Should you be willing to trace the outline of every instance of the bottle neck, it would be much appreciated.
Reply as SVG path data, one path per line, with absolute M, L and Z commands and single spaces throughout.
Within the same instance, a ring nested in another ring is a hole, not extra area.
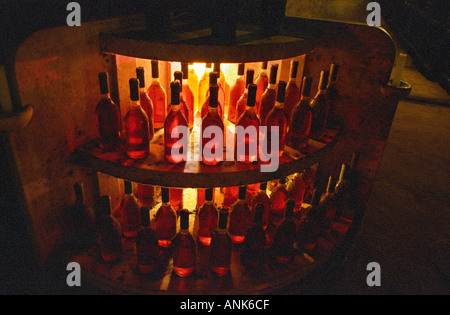
M 180 104 L 172 104 L 171 106 L 171 110 L 176 111 L 180 110 Z
M 271 89 L 276 89 L 276 83 L 269 83 L 268 88 Z
M 283 109 L 284 105 L 284 102 L 280 102 L 276 101 L 275 103 L 275 107 L 278 109 Z
M 300 100 L 300 102 L 305 101 L 309 101 L 310 100 L 310 96 L 307 96 L 301 95 Z
M 104 99 L 110 99 L 110 93 L 108 92 L 109 93 L 101 94 L 101 98 Z
M 152 80 L 152 84 L 156 84 L 160 82 L 160 81 L 159 77 L 153 77 Z
M 132 100 L 131 103 L 132 107 L 139 107 L 140 105 L 139 101 Z

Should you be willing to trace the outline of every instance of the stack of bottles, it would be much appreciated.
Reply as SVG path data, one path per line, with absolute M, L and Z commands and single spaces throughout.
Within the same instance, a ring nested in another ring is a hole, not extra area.
M 212 143 L 209 135 L 204 136 L 203 131 L 209 126 L 216 126 L 223 130 L 227 120 L 239 127 L 247 128 L 253 125 L 258 131 L 260 126 L 267 126 L 266 138 L 269 142 L 272 138 L 271 127 L 278 127 L 279 155 L 283 154 L 285 145 L 300 150 L 308 146 L 308 138 L 319 140 L 323 139 L 326 128 L 334 128 L 338 127 L 337 105 L 339 101 L 339 95 L 336 83 L 339 66 L 334 63 L 329 69 L 321 72 L 317 93 L 312 97 L 312 78 L 308 76 L 302 78 L 300 87 L 297 83 L 298 60 L 291 60 L 289 78 L 287 82 L 278 80 L 279 66 L 275 63 L 261 62 L 258 76 L 255 80 L 255 69 L 245 69 L 245 64 L 239 64 L 234 83 L 229 87 L 219 63 L 206 65 L 206 69 L 199 81 L 187 63 L 181 64 L 181 71 L 175 71 L 173 80 L 170 84 L 170 100 L 168 105 L 166 92 L 159 79 L 159 62 L 154 60 L 151 64 L 152 82 L 147 89 L 144 77 L 144 68 L 140 67 L 136 69 L 136 77 L 129 80 L 131 106 L 123 120 L 123 127 L 119 107 L 110 99 L 108 73 L 99 73 L 100 92 L 103 96 L 96 109 L 100 140 L 100 146 L 104 151 L 116 150 L 123 147 L 130 159 L 144 159 L 149 155 L 151 142 L 155 131 L 164 127 L 164 142 L 165 158 L 168 163 L 181 163 L 186 161 L 190 137 L 180 137 L 180 131 L 190 131 L 194 126 L 194 117 L 201 117 L 201 132 L 202 144 L 207 143 L 218 154 L 213 154 L 213 158 L 202 159 L 203 164 L 217 166 L 223 159 L 223 138 Z M 242 155 L 237 153 L 238 147 L 248 153 L 250 147 L 259 145 L 259 131 L 257 137 L 249 137 L 248 133 L 236 133 L 234 153 L 237 160 L 244 163 L 261 161 L 258 148 L 255 154 L 246 153 Z
M 161 187 L 161 203 L 153 209 L 141 202 L 134 192 L 133 183 L 124 180 L 125 194 L 116 215 L 112 213 L 110 196 L 102 196 L 100 203 L 100 210 L 94 217 L 85 205 L 83 187 L 80 183 L 75 185 L 77 217 L 84 218 L 87 223 L 94 220 L 94 224 L 82 226 L 91 228 L 82 232 L 91 235 L 93 230 L 97 231 L 99 247 L 103 261 L 113 263 L 119 261 L 124 254 L 122 239 L 134 240 L 136 248 L 136 265 L 141 274 L 153 273 L 160 266 L 162 252 L 170 250 L 173 260 L 173 271 L 180 277 L 190 277 L 196 270 L 196 250 L 198 246 L 209 247 L 210 256 L 209 260 L 210 270 L 220 276 L 226 275 L 230 270 L 233 252 L 233 247 L 241 247 L 240 262 L 251 270 L 257 270 L 270 261 L 280 264 L 288 264 L 296 254 L 314 250 L 321 237 L 326 237 L 332 233 L 333 223 L 344 218 L 348 204 L 356 194 L 354 190 L 356 185 L 358 155 L 355 151 L 351 164 L 343 164 L 337 177 L 330 176 L 326 189 L 323 193 L 317 187 L 313 190 L 311 202 L 306 203 L 305 198 L 308 188 L 307 178 L 309 170 L 279 179 L 276 188 L 270 192 L 267 188 L 267 183 L 259 183 L 257 191 L 249 189 L 252 185 L 238 187 L 238 194 L 230 206 L 217 207 L 214 196 L 214 190 L 210 188 L 204 191 L 204 201 L 196 212 L 184 208 L 174 209 L 171 203 L 170 188 Z M 150 218 L 151 211 L 155 211 L 154 220 Z

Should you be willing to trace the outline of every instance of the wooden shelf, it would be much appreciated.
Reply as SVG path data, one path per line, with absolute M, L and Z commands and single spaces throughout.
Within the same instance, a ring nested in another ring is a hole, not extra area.
M 298 172 L 317 163 L 330 152 L 332 151 L 341 133 L 337 130 L 328 130 L 322 142 L 315 141 L 310 139 L 306 148 L 302 151 L 298 151 L 286 146 L 286 151 L 280 159 L 278 169 L 274 172 L 261 172 L 261 165 L 257 163 L 249 164 L 225 161 L 216 166 L 207 166 L 198 161 L 189 161 L 177 164 L 167 163 L 164 156 L 163 130 L 159 130 L 155 135 L 151 143 L 149 156 L 142 160 L 131 160 L 122 149 L 116 152 L 103 152 L 96 141 L 92 141 L 75 150 L 73 157 L 74 162 L 100 172 L 116 177 L 139 183 L 166 187 L 195 188 L 223 187 L 253 184 L 281 178 Z M 195 125 L 190 139 L 199 139 L 199 127 Z
M 198 27 L 190 25 L 180 25 L 172 30 L 169 37 L 164 41 L 152 38 L 143 27 L 136 30 L 100 34 L 100 48 L 102 52 L 117 54 L 138 58 L 185 62 L 205 62 L 228 63 L 256 62 L 270 60 L 276 60 L 296 57 L 312 51 L 316 47 L 317 34 L 312 35 L 304 31 L 301 24 L 294 19 L 289 19 L 280 34 L 269 38 L 263 37 L 254 29 L 242 25 L 238 27 L 236 43 L 232 45 L 224 45 L 216 42 L 211 36 L 211 29 Z

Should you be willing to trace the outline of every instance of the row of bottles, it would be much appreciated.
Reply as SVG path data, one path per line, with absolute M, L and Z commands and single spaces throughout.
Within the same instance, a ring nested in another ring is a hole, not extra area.
M 251 137 L 248 133 L 244 133 L 243 137 L 235 139 L 235 152 L 237 160 L 246 163 L 258 161 L 258 155 L 248 153 L 241 156 L 237 152 L 238 145 L 243 148 L 242 152 L 250 152 L 250 147 L 259 144 L 259 126 L 267 126 L 268 149 L 270 147 L 271 127 L 278 126 L 279 154 L 283 155 L 285 143 L 297 149 L 306 147 L 308 138 L 321 139 L 327 126 L 334 127 L 336 123 L 334 117 L 336 102 L 338 98 L 336 83 L 338 64 L 332 64 L 330 71 L 322 71 L 317 94 L 310 99 L 312 78 L 304 76 L 301 90 L 296 83 L 298 61 L 292 59 L 289 82 L 277 81 L 278 64 L 271 65 L 269 75 L 267 71 L 267 62 L 262 63 L 260 74 L 254 83 L 254 69 L 247 69 L 244 80 L 245 64 L 238 64 L 238 75 L 232 87 L 227 87 L 219 63 L 204 73 L 209 80 L 200 80 L 198 93 L 200 105 L 198 111 L 202 120 L 201 131 L 202 144 L 207 144 L 218 153 L 201 160 L 208 165 L 217 165 L 223 158 L 219 151 L 223 148 L 224 138 L 213 141 L 212 136 L 204 136 L 203 131 L 210 126 L 218 127 L 224 132 L 225 103 L 228 108 L 227 119 L 244 128 L 252 126 L 258 130 L 256 137 Z M 189 84 L 189 64 L 183 63 L 180 71 L 175 71 L 173 80 L 170 85 L 170 104 L 166 105 L 166 93 L 159 80 L 158 61 L 152 61 L 152 82 L 146 92 L 145 88 L 144 69 L 140 67 L 136 69 L 136 78 L 129 79 L 131 106 L 124 119 L 124 136 L 127 155 L 133 159 L 143 159 L 149 154 L 150 142 L 153 138 L 155 129 L 164 128 L 165 154 L 166 160 L 171 163 L 178 163 L 186 160 L 189 143 L 188 137 L 183 137 L 181 131 L 193 128 L 195 111 L 195 96 Z M 108 77 L 106 73 L 99 73 L 100 89 L 103 96 L 96 109 L 102 148 L 106 150 L 117 148 L 122 138 L 122 125 L 118 106 L 114 104 L 109 95 Z
M 238 197 L 230 207 L 217 208 L 214 199 L 213 189 L 205 189 L 205 200 L 196 213 L 192 233 L 189 222 L 190 212 L 186 208 L 176 211 L 171 204 L 169 188 L 161 187 L 162 203 L 156 211 L 154 223 L 151 223 L 149 206 L 143 205 L 134 195 L 131 182 L 125 181 L 125 196 L 120 206 L 119 220 L 112 212 L 110 196 L 103 196 L 100 201 L 100 212 L 95 215 L 94 220 L 88 220 L 91 216 L 85 204 L 82 184 L 75 184 L 76 202 L 76 213 L 82 214 L 83 220 L 91 222 L 91 225 L 81 224 L 79 237 L 95 224 L 102 259 L 107 262 L 116 262 L 123 256 L 123 237 L 136 241 L 136 264 L 142 274 L 152 273 L 159 265 L 161 249 L 170 249 L 172 253 L 174 273 L 182 277 L 190 276 L 195 271 L 197 246 L 208 246 L 210 250 L 210 268 L 215 274 L 222 276 L 229 273 L 233 246 L 240 246 L 242 250 L 240 258 L 243 265 L 249 268 L 257 268 L 267 262 L 267 254 L 281 264 L 289 263 L 297 251 L 311 251 L 316 247 L 320 238 L 330 234 L 333 222 L 342 217 L 349 201 L 352 197 L 358 155 L 354 154 L 351 164 L 343 164 L 337 181 L 331 176 L 324 194 L 315 187 L 310 202 L 305 203 L 306 192 L 309 188 L 307 182 L 308 170 L 296 175 L 287 183 L 283 178 L 268 196 L 267 183 L 261 183 L 257 192 L 248 200 L 248 186 L 239 187 Z

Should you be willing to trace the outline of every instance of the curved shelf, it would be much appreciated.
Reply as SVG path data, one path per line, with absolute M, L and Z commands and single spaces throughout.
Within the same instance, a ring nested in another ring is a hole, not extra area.
M 32 106 L 28 105 L 21 108 L 20 111 L 10 114 L 0 114 L 0 131 L 13 131 L 22 129 L 26 127 L 31 120 L 34 111 Z
M 327 130 L 322 143 L 309 138 L 308 145 L 305 149 L 298 151 L 286 146 L 284 155 L 280 157 L 278 169 L 274 172 L 262 172 L 260 163 L 247 164 L 233 161 L 232 162 L 224 161 L 216 166 L 207 166 L 198 161 L 189 161 L 177 164 L 167 163 L 164 157 L 163 142 L 163 130 L 159 130 L 155 135 L 150 146 L 150 155 L 144 160 L 132 160 L 121 150 L 114 152 L 103 152 L 95 140 L 75 150 L 73 157 L 74 162 L 106 174 L 138 183 L 168 187 L 192 188 L 226 187 L 253 184 L 281 178 L 298 172 L 317 163 L 324 157 L 333 150 L 341 134 L 340 130 Z M 198 128 L 194 127 L 191 137 L 199 139 Z
M 124 32 L 108 33 L 100 33 L 100 48 L 102 52 L 107 53 L 119 54 L 137 58 L 152 59 L 167 61 L 194 62 L 236 63 L 249 62 L 257 62 L 267 60 L 277 60 L 295 57 L 310 52 L 315 48 L 317 37 L 301 31 L 303 28 L 297 22 L 291 21 L 285 25 L 278 35 L 269 38 L 263 37 L 254 29 L 243 26 L 238 26 L 236 42 L 232 45 L 218 44 L 211 35 L 211 29 L 197 27 L 189 25 L 182 25 L 172 31 L 170 37 L 164 41 L 153 38 L 143 29 Z

